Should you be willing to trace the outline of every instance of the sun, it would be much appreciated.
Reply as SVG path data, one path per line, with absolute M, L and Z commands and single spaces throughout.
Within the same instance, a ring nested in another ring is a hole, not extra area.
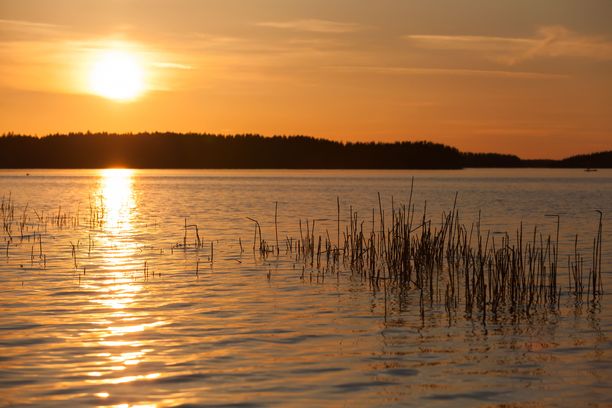
M 141 63 L 135 55 L 129 52 L 120 50 L 107 50 L 101 52 L 95 57 L 90 71 L 89 80 L 89 88 L 92 93 L 116 101 L 130 101 L 136 99 L 144 93 L 145 89 L 145 73 Z

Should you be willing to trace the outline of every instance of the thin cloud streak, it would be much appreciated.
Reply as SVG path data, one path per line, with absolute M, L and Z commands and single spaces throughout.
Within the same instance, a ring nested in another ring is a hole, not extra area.
M 44 38 L 48 40 L 54 40 L 58 38 L 67 27 L 63 26 L 22 20 L 12 20 L 0 19 L 0 43 L 14 41 L 29 41 L 38 38 Z
M 193 66 L 185 64 L 166 62 L 154 62 L 150 64 L 154 67 L 164 69 L 172 69 L 185 70 L 189 70 L 193 69 Z
M 360 31 L 365 28 L 359 24 L 316 19 L 300 19 L 302 20 L 297 20 L 278 22 L 262 22 L 255 24 L 259 26 L 271 28 L 310 32 L 316 33 L 335 34 L 350 33 Z
M 0 24 L 4 29 L 23 30 L 32 29 L 36 30 L 45 29 L 57 29 L 63 26 L 53 24 L 43 23 L 21 20 L 14 20 L 0 19 Z
M 515 65 L 528 60 L 539 58 L 558 58 L 562 57 L 595 59 L 600 60 L 612 60 L 612 41 L 597 37 L 582 36 L 562 26 L 545 26 L 538 29 L 535 36 L 530 38 L 519 38 L 492 36 L 479 36 L 459 35 L 455 36 L 443 35 L 407 35 L 402 37 L 418 48 L 430 49 L 468 51 L 483 54 L 490 59 L 508 65 Z
M 503 78 L 535 79 L 542 80 L 557 80 L 570 78 L 566 75 L 523 71 L 492 70 L 474 69 L 432 68 L 400 67 L 377 66 L 345 66 L 341 67 L 333 67 L 331 68 L 348 72 L 363 72 L 387 75 L 421 75 L 425 76 L 429 75 L 450 76 L 471 76 L 480 77 Z

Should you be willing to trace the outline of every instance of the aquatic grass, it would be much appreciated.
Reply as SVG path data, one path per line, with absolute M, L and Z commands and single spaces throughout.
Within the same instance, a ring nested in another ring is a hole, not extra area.
M 286 252 L 297 262 L 303 263 L 300 279 L 304 279 L 306 269 L 310 269 L 323 279 L 326 274 L 341 272 L 360 277 L 377 290 L 383 285 L 386 294 L 387 288 L 415 290 L 419 292 L 420 308 L 442 302 L 447 310 L 461 309 L 467 318 L 477 313 L 484 321 L 489 317 L 495 320 L 500 313 L 529 316 L 543 309 L 558 309 L 562 295 L 571 295 L 578 304 L 586 294 L 588 302 L 595 302 L 604 293 L 601 275 L 602 258 L 603 213 L 599 210 L 599 220 L 593 244 L 593 257 L 587 277 L 584 272 L 584 258 L 578 249 L 578 235 L 574 243 L 574 253 L 568 256 L 568 286 L 564 289 L 559 280 L 560 238 L 560 214 L 547 215 L 556 218 L 554 235 L 542 233 L 536 225 L 526 237 L 522 222 L 513 234 L 505 233 L 497 235 L 482 230 L 480 212 L 477 220 L 469 224 L 461 223 L 456 194 L 451 210 L 442 213 L 438 224 L 427 214 L 427 202 L 423 207 L 422 214 L 417 216 L 411 193 L 408 204 L 397 207 L 392 198 L 390 218 L 385 212 L 381 196 L 378 196 L 378 209 L 372 210 L 371 227 L 367 232 L 364 221 L 349 205 L 348 224 L 343 226 L 340 222 L 340 207 L 338 198 L 337 236 L 334 244 L 328 234 L 315 234 L 315 222 L 298 220 L 300 238 L 286 237 Z M 254 244 L 259 236 L 259 253 L 263 256 L 280 249 L 268 247 L 262 236 L 259 222 L 249 218 L 257 224 Z M 275 209 L 275 234 L 278 228 Z
M 427 309 L 441 304 L 449 315 L 460 313 L 467 318 L 477 318 L 485 322 L 503 315 L 529 317 L 547 310 L 559 310 L 561 299 L 572 299 L 576 305 L 597 303 L 604 293 L 602 274 L 603 212 L 599 211 L 590 257 L 581 253 L 578 234 L 574 236 L 571 253 L 561 255 L 561 214 L 544 214 L 555 221 L 553 233 L 544 233 L 537 225 L 527 232 L 522 223 L 512 232 L 495 233 L 483 228 L 480 213 L 474 221 L 466 223 L 458 207 L 458 193 L 454 197 L 451 208 L 436 216 L 429 213 L 427 201 L 418 209 L 413 200 L 414 179 L 407 202 L 398 204 L 392 196 L 389 209 L 379 193 L 376 206 L 365 218 L 349 204 L 342 208 L 340 197 L 336 197 L 335 238 L 314 219 L 297 219 L 298 237 L 287 235 L 282 242 L 279 236 L 279 203 L 274 201 L 274 245 L 264 238 L 260 221 L 251 217 L 246 218 L 254 224 L 252 252 L 266 263 L 269 255 L 276 254 L 275 262 L 289 261 L 298 266 L 299 280 L 323 283 L 328 276 L 359 278 L 375 292 L 381 291 L 388 302 L 391 292 L 416 294 L 419 300 L 419 313 L 423 319 Z M 9 263 L 10 252 L 26 245 L 31 268 L 36 263 L 46 270 L 48 260 L 43 241 L 53 229 L 69 234 L 70 228 L 80 235 L 69 242 L 71 267 L 72 271 L 85 270 L 83 251 L 89 259 L 96 248 L 95 233 L 106 224 L 107 213 L 102 200 L 90 197 L 88 213 L 82 216 L 78 205 L 75 213 L 66 212 L 62 203 L 51 213 L 33 210 L 29 203 L 19 209 L 9 194 L 0 200 L 0 216 L 5 245 L 5 257 Z M 213 238 L 206 246 L 199 225 L 183 217 L 182 239 L 170 246 L 170 255 L 180 248 L 185 254 L 196 253 L 195 276 L 200 278 L 200 255 L 208 255 L 208 261 L 213 265 L 217 254 L 231 251 L 222 245 L 216 249 Z M 567 258 L 567 281 L 562 277 L 560 258 Z M 150 260 L 144 260 L 143 279 L 149 279 Z M 81 239 L 84 228 L 87 233 L 87 247 L 81 250 Z M 239 256 L 244 253 L 242 239 L 238 236 Z M 159 249 L 157 256 L 164 256 L 164 249 Z

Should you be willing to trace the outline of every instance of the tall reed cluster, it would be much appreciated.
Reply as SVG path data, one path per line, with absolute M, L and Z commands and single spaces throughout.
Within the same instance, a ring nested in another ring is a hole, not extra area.
M 549 215 L 556 218 L 555 234 L 546 234 L 535 226 L 529 232 L 525 231 L 522 222 L 513 233 L 494 234 L 482 228 L 480 213 L 476 221 L 469 224 L 462 223 L 456 203 L 436 222 L 428 215 L 426 202 L 421 214 L 417 215 L 411 192 L 408 204 L 397 207 L 392 199 L 390 214 L 384 210 L 380 196 L 378 209 L 374 209 L 368 221 L 360 216 L 349 206 L 348 223 L 341 223 L 340 205 L 338 200 L 337 232 L 335 243 L 327 229 L 324 234 L 315 234 L 316 221 L 299 222 L 299 238 L 287 237 L 283 249 L 294 257 L 294 261 L 303 263 L 302 271 L 309 267 L 324 278 L 325 274 L 346 272 L 367 280 L 374 286 L 410 288 L 419 291 L 422 302 L 443 303 L 449 309 L 462 309 L 466 316 L 478 313 L 485 318 L 488 313 L 495 317 L 500 311 L 529 316 L 541 308 L 558 308 L 562 295 L 572 295 L 576 301 L 595 301 L 603 294 L 602 263 L 603 215 L 600 211 L 588 272 L 584 272 L 585 258 L 578 249 L 578 237 L 574 243 L 574 252 L 568 255 L 567 284 L 562 276 L 560 245 L 560 215 Z M 279 252 L 279 244 L 271 245 L 262 237 L 260 223 L 252 219 L 256 225 L 253 249 L 266 257 Z M 275 209 L 275 235 L 278 228 Z

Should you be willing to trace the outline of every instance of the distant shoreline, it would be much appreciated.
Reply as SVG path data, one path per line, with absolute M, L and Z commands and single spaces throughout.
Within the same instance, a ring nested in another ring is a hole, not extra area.
M 480 153 L 462 152 L 453 147 L 428 141 L 386 143 L 340 142 L 304 136 L 225 135 L 168 133 L 111 134 L 104 133 L 73 133 L 64 135 L 59 134 L 42 137 L 8 134 L 0 136 L 0 169 L 93 169 L 115 167 L 124 167 L 138 169 L 193 169 L 332 170 L 454 170 L 474 168 L 581 168 L 585 169 L 612 168 L 612 151 L 573 156 L 559 160 L 525 160 L 513 155 L 493 153 Z
M 305 171 L 303 172 L 314 171 L 329 172 L 336 171 L 340 172 L 345 171 L 361 171 L 365 172 L 372 171 L 400 172 L 405 171 L 428 171 L 437 172 L 448 171 L 481 170 L 571 170 L 588 173 L 587 169 L 580 167 L 473 167 L 451 168 L 346 168 L 233 168 L 195 168 L 191 167 L 187 168 L 175 167 L 170 168 L 148 167 L 111 166 L 107 167 L 4 167 L 0 166 L 0 171 L 25 171 L 28 176 L 34 175 L 27 173 L 28 170 L 37 171 L 79 171 L 114 170 L 131 170 L 154 171 L 276 171 L 290 171 L 294 172 Z M 602 167 L 595 169 L 594 173 L 611 169 L 612 167 Z

